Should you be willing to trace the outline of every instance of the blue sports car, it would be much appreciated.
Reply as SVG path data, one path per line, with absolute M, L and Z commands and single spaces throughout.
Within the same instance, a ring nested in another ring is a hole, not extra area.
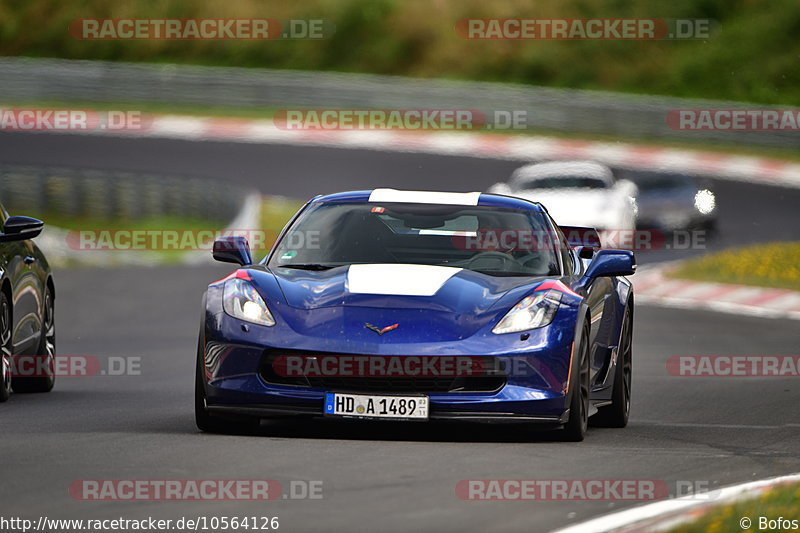
M 283 230 L 266 259 L 254 264 L 246 238 L 224 236 L 214 243 L 214 258 L 240 265 L 230 276 L 209 285 L 204 297 L 196 367 L 195 410 L 199 429 L 224 432 L 259 423 L 262 418 L 295 415 L 413 421 L 452 419 L 469 421 L 533 423 L 560 430 L 565 440 L 582 441 L 589 424 L 624 428 L 629 417 L 631 388 L 633 296 L 631 283 L 623 277 L 635 273 L 635 258 L 630 251 L 600 249 L 596 233 L 590 228 L 557 227 L 542 204 L 502 195 L 377 189 L 317 196 L 304 205 Z

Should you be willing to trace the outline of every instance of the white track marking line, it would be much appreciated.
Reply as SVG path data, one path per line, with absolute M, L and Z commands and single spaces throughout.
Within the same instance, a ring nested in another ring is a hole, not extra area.
M 553 533 L 598 533 L 618 530 L 623 531 L 639 531 L 637 524 L 641 524 L 642 531 L 662 531 L 668 527 L 672 527 L 686 519 L 686 513 L 695 508 L 711 504 L 716 505 L 748 498 L 778 484 L 800 481 L 800 474 L 790 474 L 722 488 L 706 493 L 703 499 L 698 499 L 696 495 L 661 501 L 614 513 L 554 531 Z M 670 515 L 681 514 L 667 521 Z M 657 519 L 661 524 L 653 523 Z

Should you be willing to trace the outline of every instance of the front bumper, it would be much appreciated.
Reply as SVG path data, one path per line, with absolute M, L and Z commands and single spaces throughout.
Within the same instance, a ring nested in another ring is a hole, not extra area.
M 450 410 L 437 408 L 432 405 L 429 420 L 452 420 L 489 423 L 517 423 L 562 424 L 566 422 L 569 416 L 569 409 L 565 410 L 560 416 L 534 415 L 528 415 L 511 412 L 468 410 Z M 220 415 L 244 415 L 264 418 L 287 417 L 322 417 L 322 400 L 314 406 L 288 405 L 274 404 L 240 404 L 208 405 L 209 413 Z
M 531 422 L 549 424 L 562 424 L 569 414 L 567 389 L 574 334 L 569 320 L 561 326 L 551 326 L 530 332 L 530 337 L 523 342 L 517 334 L 487 337 L 495 349 L 490 351 L 487 339 L 468 339 L 454 343 L 404 344 L 401 352 L 392 352 L 384 347 L 381 352 L 366 355 L 388 357 L 453 355 L 488 356 L 500 362 L 504 370 L 502 382 L 495 390 L 438 391 L 421 389 L 412 392 L 424 394 L 429 398 L 430 419 L 451 419 L 493 422 Z M 333 386 L 316 386 L 274 383 L 265 379 L 264 362 L 283 348 L 268 344 L 266 334 L 275 337 L 274 331 L 259 332 L 263 327 L 249 325 L 247 335 L 242 335 L 242 322 L 221 313 L 215 317 L 215 327 L 207 330 L 203 349 L 206 399 L 209 412 L 220 414 L 245 414 L 262 417 L 285 416 L 322 416 L 325 392 L 348 392 L 360 394 L 407 394 L 396 390 L 365 390 L 361 387 Z M 301 346 L 305 352 L 309 352 L 314 342 Z M 296 343 L 287 342 L 296 345 L 286 353 L 297 352 Z M 454 344 L 461 354 L 452 353 Z
M 508 306 L 508 302 L 497 304 L 498 311 L 455 315 L 432 302 L 431 309 L 353 306 L 315 308 L 306 310 L 289 307 L 277 297 L 269 300 L 277 324 L 270 327 L 246 323 L 223 312 L 221 284 L 209 287 L 205 309 L 202 354 L 206 404 L 210 412 L 249 414 L 263 417 L 286 415 L 323 416 L 324 397 L 327 392 L 350 392 L 360 394 L 425 394 L 429 399 L 430 419 L 446 419 L 562 423 L 568 414 L 568 384 L 580 299 L 566 296 L 550 325 L 522 333 L 495 335 L 490 330 Z M 503 379 L 498 382 L 472 382 L 467 386 L 414 387 L 412 391 L 357 387 L 350 389 L 348 383 L 334 381 L 280 382 L 264 371 L 265 360 L 283 354 L 315 354 L 396 358 L 417 357 L 436 358 L 443 356 L 490 358 L 500 364 Z M 384 325 L 401 323 L 402 327 L 385 337 L 365 328 L 366 322 Z M 518 301 L 523 291 L 507 293 L 506 299 Z

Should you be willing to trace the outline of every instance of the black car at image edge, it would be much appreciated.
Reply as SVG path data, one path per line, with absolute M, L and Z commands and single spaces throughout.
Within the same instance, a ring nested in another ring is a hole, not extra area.
M 0 403 L 8 400 L 11 392 L 48 392 L 53 388 L 55 380 L 55 326 L 54 309 L 55 289 L 50 267 L 44 255 L 31 239 L 39 235 L 44 225 L 42 221 L 25 216 L 9 216 L 4 207 L 0 205 L 0 309 L 0 343 L 2 350 L 0 382 Z

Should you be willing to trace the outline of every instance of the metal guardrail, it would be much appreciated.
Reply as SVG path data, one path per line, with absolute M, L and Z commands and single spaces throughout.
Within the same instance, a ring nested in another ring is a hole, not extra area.
M 19 101 L 68 101 L 118 103 L 131 106 L 137 103 L 182 104 L 263 108 L 380 108 L 477 109 L 485 112 L 521 110 L 527 112 L 528 128 L 579 134 L 583 133 L 616 135 L 628 138 L 671 139 L 699 139 L 744 144 L 793 147 L 798 145 L 796 133 L 791 131 L 743 132 L 673 130 L 666 124 L 667 112 L 677 109 L 745 109 L 751 106 L 741 103 L 536 87 L 510 84 L 420 79 L 390 76 L 158 64 L 140 64 L 94 61 L 0 57 L 0 103 Z
M 83 169 L 16 166 L 4 166 L 0 167 L 0 200 L 12 214 L 22 214 L 34 216 L 41 214 L 119 220 L 139 220 L 151 217 L 168 216 L 210 220 L 223 226 L 236 217 L 245 201 L 249 191 L 234 184 L 203 178 Z

